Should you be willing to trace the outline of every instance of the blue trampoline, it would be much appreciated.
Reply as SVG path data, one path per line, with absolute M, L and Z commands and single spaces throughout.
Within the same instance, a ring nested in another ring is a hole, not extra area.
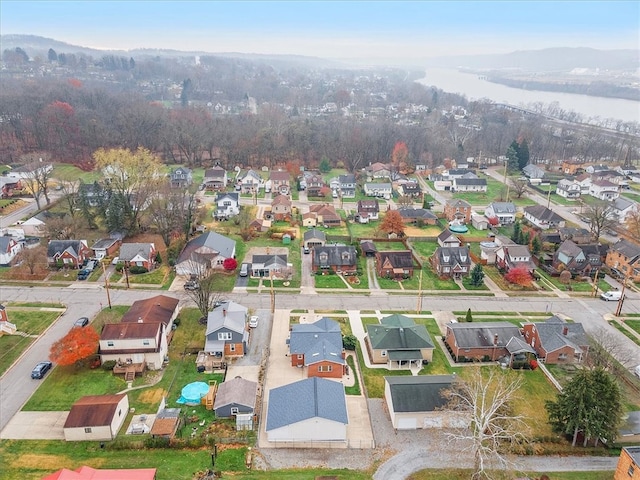
M 180 404 L 193 405 L 199 405 L 201 402 L 201 398 L 206 395 L 209 390 L 209 385 L 204 382 L 194 382 L 187 385 L 183 388 L 181 392 L 181 396 L 176 402 Z

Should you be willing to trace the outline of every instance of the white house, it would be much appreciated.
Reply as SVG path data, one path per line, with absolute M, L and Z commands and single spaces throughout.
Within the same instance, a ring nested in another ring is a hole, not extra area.
M 33 236 L 37 237 L 42 235 L 46 226 L 45 222 L 41 218 L 37 218 L 42 214 L 38 214 L 21 223 L 20 226 L 23 229 L 26 236 Z
M 597 181 L 592 181 L 592 182 L 589 188 L 589 195 L 590 195 L 601 200 L 607 200 L 611 201 L 617 199 L 620 193 L 620 186 L 613 183 L 607 180 L 601 180 Z
M 217 194 L 215 201 L 216 205 L 216 211 L 214 215 L 217 219 L 226 218 L 230 218 L 239 214 L 240 210 L 239 193 L 228 193 L 222 192 Z
M 63 429 L 65 441 L 96 441 L 113 440 L 117 435 L 129 412 L 129 401 L 126 392 L 121 394 L 84 396 L 74 403 L 65 422 Z
M 611 203 L 614 212 L 617 216 L 619 223 L 624 224 L 627 220 L 628 216 L 637 208 L 637 203 L 624 197 L 619 197 Z
M 338 382 L 317 377 L 312 377 L 269 390 L 266 426 L 267 437 L 269 442 L 298 442 L 302 443 L 311 442 L 346 442 L 347 434 L 348 416 L 344 386 Z
M 253 170 L 249 170 L 244 176 L 240 178 L 240 185 L 242 193 L 250 193 L 257 192 L 259 188 L 263 187 L 263 179 L 258 173 Z
M 565 227 L 565 219 L 548 208 L 541 205 L 535 205 L 524 208 L 524 218 L 534 225 L 544 230 L 554 227 Z
M 516 214 L 516 208 L 514 202 L 491 202 L 487 207 L 484 212 L 485 217 L 489 219 L 493 218 L 497 218 L 501 225 L 506 225 L 511 224 L 515 222 Z
M 387 199 L 391 198 L 392 192 L 392 187 L 391 183 L 364 183 L 364 192 L 366 196 L 377 197 L 381 197 Z
M 452 185 L 452 189 L 457 192 L 487 192 L 487 182 L 485 178 L 455 178 Z
M 556 194 L 565 198 L 570 199 L 576 199 L 580 197 L 581 193 L 581 189 L 580 185 L 571 179 L 562 179 L 557 183 L 556 190 Z
M 17 242 L 13 237 L 9 236 L 0 236 L 0 265 L 9 265 L 13 260 L 17 254 L 21 249 L 22 244 Z

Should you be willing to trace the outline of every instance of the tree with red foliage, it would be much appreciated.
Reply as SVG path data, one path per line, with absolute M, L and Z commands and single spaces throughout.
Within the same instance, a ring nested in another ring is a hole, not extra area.
M 499 221 L 498 217 L 494 216 L 488 218 L 488 222 L 491 226 L 495 226 L 499 225 L 500 221 Z
M 63 366 L 67 366 L 79 363 L 98 352 L 99 335 L 91 326 L 87 327 L 74 327 L 62 338 L 54 343 L 51 348 L 49 357 L 51 361 Z
M 520 266 L 511 269 L 504 277 L 508 282 L 514 284 L 519 285 L 524 287 L 528 287 L 532 285 L 533 278 L 531 274 L 528 269 L 524 266 Z
M 232 258 L 228 258 L 223 261 L 223 268 L 228 271 L 232 271 L 236 269 L 238 264 L 237 260 Z
M 399 237 L 404 237 L 404 230 L 405 226 L 401 214 L 396 210 L 389 210 L 385 215 L 380 225 L 380 230 L 388 234 L 395 234 Z

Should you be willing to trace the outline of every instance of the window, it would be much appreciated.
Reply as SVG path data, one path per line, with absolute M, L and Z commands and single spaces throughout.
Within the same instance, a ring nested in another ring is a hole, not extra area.
M 332 370 L 332 366 L 330 365 L 319 365 L 318 368 L 318 372 L 331 372 Z
M 387 351 L 386 350 L 382 350 L 381 352 L 381 356 L 384 357 L 388 356 L 387 355 Z
M 239 408 L 237 407 L 231 407 L 230 411 L 231 415 L 235 415 L 239 413 Z
M 122 410 L 120 408 L 118 411 L 118 416 L 119 418 L 122 414 Z
M 235 352 L 236 348 L 236 345 L 235 344 L 231 344 L 230 343 L 229 348 L 231 352 Z
M 108 341 L 107 344 L 108 347 L 112 347 L 114 346 L 114 342 L 112 341 Z
M 298 354 L 297 357 L 298 360 L 302 360 L 304 356 L 303 354 Z
M 627 473 L 629 477 L 633 477 L 635 470 L 634 466 L 632 465 L 630 465 Z
M 84 430 L 85 433 L 92 433 L 92 428 L 90 427 L 85 427 Z
M 148 346 L 150 345 L 150 341 L 148 339 L 144 339 L 146 340 L 143 340 L 143 345 Z
M 231 332 L 218 332 L 218 340 L 224 340 L 222 341 L 230 340 L 232 339 L 232 335 Z

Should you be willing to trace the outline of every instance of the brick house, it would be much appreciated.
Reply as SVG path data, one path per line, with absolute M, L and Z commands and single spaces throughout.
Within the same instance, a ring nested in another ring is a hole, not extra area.
M 154 243 L 123 243 L 120 248 L 120 261 L 124 263 L 126 267 L 134 267 L 132 266 L 142 267 L 150 271 L 154 269 L 156 265 L 156 256 L 157 252 Z
M 415 208 L 408 207 L 404 208 L 400 208 L 397 210 L 400 214 L 404 223 L 418 225 L 416 224 L 431 225 L 436 225 L 438 218 L 432 211 L 427 209 L 421 208 Z
M 589 340 L 581 323 L 568 323 L 556 316 L 554 316 L 543 322 L 527 323 L 523 326 L 523 333 L 525 341 L 534 348 L 539 359 L 549 364 L 570 363 L 583 363 L 588 355 L 589 347 Z
M 470 271 L 471 265 L 471 261 L 468 247 L 438 247 L 434 253 L 430 258 L 431 263 L 438 276 L 445 278 L 460 278 L 467 275 Z
M 518 327 L 508 322 L 475 322 L 471 323 L 450 323 L 446 325 L 445 342 L 452 354 L 453 358 L 457 361 L 468 359 L 491 361 L 495 361 L 502 357 L 511 355 L 508 346 L 513 337 L 518 343 L 524 343 Z M 532 348 L 528 347 L 530 352 L 535 352 Z
M 357 255 L 355 247 L 342 245 L 326 245 L 324 246 L 315 246 L 312 252 L 312 271 L 314 272 L 331 270 L 338 273 L 349 274 L 354 274 L 357 269 Z
M 291 328 L 289 343 L 289 354 L 292 367 L 306 368 L 307 377 L 342 378 L 345 371 L 345 354 L 342 343 L 342 336 L 339 324 L 331 319 L 324 317 L 311 324 L 294 324 Z
M 616 269 L 629 278 L 634 282 L 640 282 L 640 246 L 627 240 L 621 240 L 609 247 L 606 258 L 605 263 L 608 267 Z
M 616 469 L 614 475 L 614 480 L 640 480 L 640 446 L 628 446 L 622 448 Z
M 87 245 L 86 240 L 50 240 L 47 249 L 47 257 L 49 266 L 54 267 L 62 265 L 69 268 L 81 268 L 84 261 L 90 258 L 93 252 Z
M 379 216 L 379 204 L 377 200 L 359 200 L 357 203 L 357 216 L 360 223 L 368 223 L 372 220 L 378 220 Z
M 375 256 L 376 260 L 375 264 L 378 277 L 383 278 L 392 278 L 398 280 L 400 280 L 413 277 L 414 266 L 414 262 L 411 251 L 407 250 L 405 251 L 378 251 Z
M 340 226 L 341 224 L 341 218 L 332 205 L 322 204 L 324 205 L 311 205 L 309 212 L 303 215 L 303 226 L 312 227 L 320 225 L 327 227 Z
M 471 219 L 472 208 L 470 204 L 464 200 L 458 199 L 453 199 L 448 201 L 445 205 L 444 210 L 444 215 L 448 221 L 455 221 L 453 220 L 462 221 L 465 223 L 469 223 Z

